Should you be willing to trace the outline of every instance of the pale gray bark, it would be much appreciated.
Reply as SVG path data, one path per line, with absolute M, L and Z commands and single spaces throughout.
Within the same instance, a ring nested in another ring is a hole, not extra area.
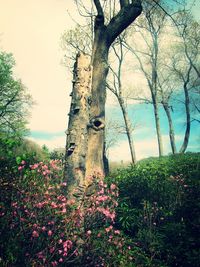
M 175 136 L 173 123 L 172 119 L 169 104 L 163 101 L 162 100 L 162 104 L 166 114 L 168 121 L 169 132 L 170 142 L 172 153 L 172 154 L 176 154 L 177 152 L 175 140 Z
M 89 110 L 91 95 L 91 77 L 92 71 L 90 63 L 90 57 L 83 54 L 78 54 L 74 68 L 73 83 L 73 87 L 71 95 L 72 98 L 71 103 L 68 126 L 67 135 L 66 149 L 65 162 L 65 177 L 67 180 L 67 189 L 70 194 L 78 198 L 83 195 L 83 193 L 85 186 L 85 172 L 86 168 L 85 164 L 87 151 L 88 141 L 88 130 L 89 114 Z

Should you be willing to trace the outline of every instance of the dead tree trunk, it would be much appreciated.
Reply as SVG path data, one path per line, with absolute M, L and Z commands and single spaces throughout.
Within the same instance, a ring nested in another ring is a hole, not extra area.
M 86 166 L 85 166 L 87 150 L 88 142 L 88 128 L 87 128 L 89 120 L 89 110 L 91 95 L 90 97 L 91 89 L 91 74 L 90 57 L 83 54 L 78 54 L 74 67 L 73 80 L 73 86 L 72 93 L 70 94 L 72 98 L 71 103 L 68 126 L 67 135 L 66 149 L 65 162 L 65 177 L 67 181 L 67 189 L 71 196 L 75 196 L 79 199 L 83 194 L 85 183 L 85 174 Z
M 68 134 L 66 152 L 66 162 L 65 173 L 68 184 L 68 194 L 71 195 L 77 193 L 80 200 L 81 193 L 83 195 L 84 186 L 88 186 L 88 181 L 87 177 L 91 176 L 95 172 L 99 172 L 104 175 L 105 173 L 104 163 L 105 121 L 106 80 L 108 72 L 108 55 L 109 49 L 114 40 L 119 36 L 121 32 L 129 26 L 140 14 L 142 10 L 141 2 L 140 0 L 134 1 L 120 1 L 120 10 L 110 21 L 106 26 L 105 22 L 103 9 L 99 0 L 94 0 L 97 13 L 94 28 L 94 38 L 92 54 L 92 76 L 91 74 L 89 60 L 86 67 L 81 64 L 81 55 L 77 61 L 77 70 L 75 72 L 72 103 L 70 111 L 70 117 L 68 129 Z M 89 87 L 88 75 L 92 77 L 91 93 L 91 97 L 90 99 Z M 80 109 L 76 110 L 76 106 L 80 106 Z

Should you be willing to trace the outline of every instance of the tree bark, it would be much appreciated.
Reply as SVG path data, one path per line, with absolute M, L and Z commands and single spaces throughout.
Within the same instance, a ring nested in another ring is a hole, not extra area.
M 139 0 L 127 5 L 127 1 L 121 1 L 121 8 L 117 15 L 111 19 L 110 23 L 106 27 L 104 24 L 104 16 L 100 1 L 94 0 L 98 15 L 96 16 L 94 30 L 95 36 L 93 45 L 92 62 L 93 69 L 92 78 L 92 87 L 91 92 L 92 100 L 90 110 L 90 120 L 88 132 L 88 148 L 86 164 L 86 176 L 90 176 L 95 172 L 99 172 L 103 175 L 105 175 L 104 158 L 105 124 L 105 111 L 106 89 L 106 79 L 108 72 L 108 55 L 109 49 L 112 43 L 122 31 L 128 27 L 140 14 L 142 10 L 141 1 Z
M 189 95 L 187 87 L 187 85 L 185 82 L 184 86 L 185 102 L 186 119 L 186 128 L 184 138 L 184 140 L 179 152 L 182 153 L 184 153 L 186 150 L 189 142 L 190 132 L 191 123 L 190 112 L 190 102 Z
M 162 104 L 166 114 L 168 120 L 169 130 L 170 143 L 172 151 L 172 154 L 176 154 L 177 152 L 175 140 L 175 136 L 174 131 L 173 122 L 171 116 L 170 109 L 168 104 L 164 102 L 162 102 Z
M 141 1 L 136 0 L 131 3 L 128 1 L 121 1 L 121 10 L 110 21 L 108 25 L 104 25 L 104 14 L 100 0 L 93 0 L 97 11 L 97 15 L 95 19 L 94 32 L 94 37 L 91 62 L 92 70 L 92 74 L 90 64 L 88 58 L 83 60 L 85 64 L 82 64 L 83 55 L 79 55 L 74 73 L 74 82 L 67 135 L 65 175 L 68 185 L 68 196 L 76 196 L 79 202 L 86 192 L 87 195 L 87 189 L 91 184 L 91 176 L 98 172 L 104 176 L 106 171 L 105 168 L 107 164 L 105 157 L 105 112 L 106 90 L 106 79 L 108 72 L 108 54 L 110 46 L 117 36 L 133 22 L 140 14 L 142 10 Z M 90 90 L 90 81 L 92 75 L 91 91 Z
M 66 146 L 65 163 L 65 177 L 67 180 L 67 190 L 70 196 L 76 197 L 80 202 L 85 186 L 85 170 L 86 168 L 85 163 L 87 151 L 88 141 L 88 131 L 87 127 L 89 119 L 89 110 L 91 94 L 91 72 L 90 57 L 83 54 L 78 54 L 74 67 L 73 84 L 73 89 L 71 95 L 72 97 L 70 110 L 69 117 Z

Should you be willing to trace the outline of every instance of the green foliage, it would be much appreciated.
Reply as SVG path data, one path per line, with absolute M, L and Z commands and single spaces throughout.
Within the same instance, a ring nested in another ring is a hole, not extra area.
M 27 132 L 26 126 L 28 113 L 28 109 L 32 103 L 30 95 L 26 92 L 26 88 L 24 86 L 21 81 L 16 79 L 13 74 L 13 69 L 15 65 L 15 62 L 12 55 L 4 52 L 0 52 L 0 180 L 3 180 L 5 182 L 12 180 L 16 173 L 17 167 L 16 160 L 16 156 L 21 156 L 24 160 L 24 152 L 17 154 L 17 150 L 21 145 L 23 143 L 23 139 Z
M 4 52 L 0 52 L 0 120 L 1 134 L 13 133 L 19 133 L 19 132 L 23 133 L 26 131 L 25 126 L 28 112 L 28 108 L 32 103 L 30 95 L 26 91 L 26 89 L 20 80 L 15 79 L 13 73 L 13 68 L 15 64 L 14 60 L 12 55 Z
M 66 189 L 67 183 L 63 181 L 62 165 L 60 160 L 53 160 L 46 163 L 40 162 L 29 166 L 23 159 L 20 163 L 21 158 L 17 157 L 17 162 L 20 162 L 18 169 L 20 174 L 18 180 L 14 183 L 10 183 L 8 188 L 4 187 L 4 191 L 12 187 L 12 192 L 9 205 L 7 199 L 5 202 L 5 193 L 1 195 L 0 212 L 0 231 L 1 235 L 0 246 L 0 258 L 2 266 L 88 266 L 131 266 L 136 267 L 134 257 L 137 253 L 130 239 L 126 238 L 121 232 L 114 227 L 115 209 L 117 205 L 118 189 L 115 184 L 108 185 L 104 183 L 101 177 L 95 175 L 91 178 L 96 189 L 92 195 L 84 195 L 84 205 L 78 206 L 74 198 L 66 198 Z
M 118 185 L 120 198 L 117 212 L 118 216 L 117 225 L 133 238 L 140 248 L 151 259 L 151 263 L 143 266 L 154 266 L 155 261 L 165 262 L 167 266 L 190 266 L 197 267 L 199 263 L 199 241 L 197 237 L 199 221 L 200 199 L 200 188 L 199 184 L 200 170 L 200 154 L 187 153 L 168 157 L 156 158 L 141 161 L 134 167 L 119 171 L 114 180 Z

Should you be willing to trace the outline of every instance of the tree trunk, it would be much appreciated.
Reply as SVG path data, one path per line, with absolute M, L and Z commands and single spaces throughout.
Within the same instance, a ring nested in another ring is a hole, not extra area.
M 86 168 L 85 163 L 87 151 L 88 141 L 88 131 L 87 127 L 89 120 L 89 109 L 91 89 L 91 74 L 90 57 L 83 54 L 78 54 L 74 67 L 73 84 L 73 89 L 71 94 L 72 98 L 69 116 L 68 128 L 67 133 L 66 151 L 65 158 L 65 177 L 67 180 L 67 190 L 71 196 L 76 196 L 80 201 L 85 185 L 85 170 Z
M 156 128 L 157 138 L 159 153 L 159 157 L 163 156 L 163 145 L 160 126 L 160 121 L 158 109 L 158 105 L 157 100 L 156 101 L 154 96 L 153 98 L 153 104 L 155 119 Z
M 170 111 L 169 106 L 167 103 L 163 102 L 162 103 L 162 104 L 164 108 L 168 121 L 169 128 L 169 132 L 170 142 L 173 155 L 174 154 L 178 153 L 177 152 L 175 141 L 175 137 L 173 124 Z
M 136 164 L 136 157 L 134 145 L 131 134 L 131 127 L 130 123 L 126 109 L 125 104 L 124 106 L 124 101 L 119 95 L 117 98 L 119 102 L 122 112 L 124 120 L 126 131 L 127 136 L 129 144 L 129 145 L 131 156 L 132 163 L 133 165 Z
M 92 60 L 91 64 L 93 68 L 92 75 L 91 98 L 90 107 L 87 102 L 84 105 L 86 114 L 89 110 L 89 124 L 88 121 L 88 115 L 84 115 L 78 119 L 74 114 L 72 118 L 70 116 L 69 129 L 69 134 L 70 136 L 67 141 L 66 172 L 68 172 L 69 187 L 76 184 L 80 187 L 84 182 L 84 172 L 86 177 L 85 181 L 86 187 L 89 183 L 89 177 L 95 173 L 93 172 L 100 172 L 103 176 L 105 173 L 105 169 L 104 165 L 105 161 L 104 145 L 105 137 L 105 111 L 106 89 L 106 79 L 108 72 L 108 52 L 110 47 L 113 42 L 121 33 L 124 30 L 140 15 L 142 11 L 141 1 L 130 1 L 124 0 L 119 3 L 121 7 L 119 11 L 110 21 L 107 26 L 104 23 L 104 13 L 100 0 L 94 0 L 94 4 L 96 8 L 97 13 L 94 26 L 94 39 L 92 53 Z M 86 142 L 86 133 L 88 133 L 88 142 Z M 76 119 L 77 118 L 78 122 L 71 122 Z M 73 183 L 74 177 L 77 182 Z M 86 159 L 85 164 L 83 159 Z M 80 145 L 83 148 L 79 148 Z M 74 156 L 74 162 L 72 160 Z
M 186 150 L 188 145 L 190 134 L 191 119 L 190 118 L 190 101 L 188 91 L 186 83 L 184 86 L 185 102 L 186 119 L 186 128 L 184 138 L 184 140 L 179 152 L 182 153 L 184 153 Z
M 105 130 L 105 111 L 106 89 L 105 91 L 106 83 L 106 79 L 108 71 L 108 67 L 107 63 L 108 57 L 108 51 L 109 47 L 104 42 L 99 40 L 96 50 L 94 54 L 93 62 L 92 85 L 91 93 L 92 97 L 92 100 L 90 108 L 90 120 L 88 130 L 88 148 L 86 166 L 86 176 L 91 175 L 95 172 L 99 172 L 103 175 L 105 175 L 105 168 L 104 164 L 105 160 L 104 155 Z

